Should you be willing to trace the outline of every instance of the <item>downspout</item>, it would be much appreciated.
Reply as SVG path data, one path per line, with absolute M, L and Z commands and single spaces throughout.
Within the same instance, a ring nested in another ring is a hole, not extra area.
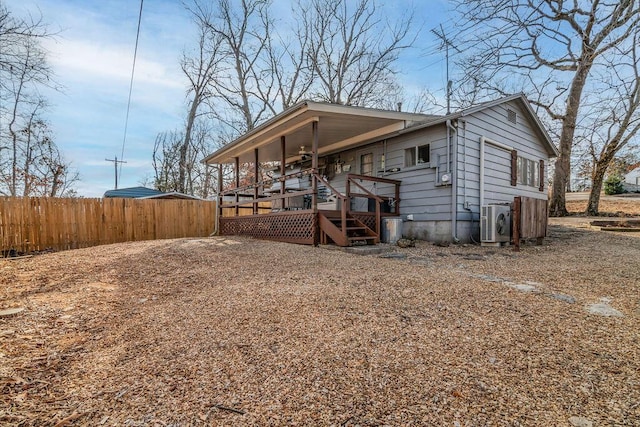
M 466 166 L 467 162 L 466 153 L 467 144 L 466 131 L 466 120 L 462 120 L 458 121 L 461 122 L 463 127 L 463 184 L 463 207 L 467 210 L 467 202 L 466 171 Z
M 451 183 L 451 235 L 454 243 L 459 243 L 459 239 L 457 236 L 457 182 L 456 175 L 457 166 L 456 161 L 457 157 L 458 135 L 457 129 L 452 125 L 450 120 L 446 120 L 447 134 L 447 171 L 450 175 Z M 456 138 L 452 148 L 451 130 L 455 133 Z M 450 160 L 453 159 L 455 166 L 451 169 Z M 453 152 L 453 154 L 449 153 Z
M 484 172 L 485 166 L 485 144 L 489 144 L 508 151 L 512 151 L 513 147 L 494 141 L 482 136 L 480 139 L 480 181 L 479 185 L 480 210 L 484 204 L 484 198 L 485 176 Z
M 452 127 L 451 122 L 450 120 L 446 120 L 446 128 L 447 150 L 447 155 L 446 162 L 447 168 L 445 172 L 450 173 L 451 169 L 450 166 L 451 148 L 451 144 L 450 129 L 456 130 Z

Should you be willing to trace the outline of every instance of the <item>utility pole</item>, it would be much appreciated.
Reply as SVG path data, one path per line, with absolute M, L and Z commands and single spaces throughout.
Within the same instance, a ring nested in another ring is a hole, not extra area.
M 118 189 L 118 163 L 122 164 L 123 163 L 127 163 L 126 161 L 118 160 L 117 156 L 115 156 L 114 159 L 105 159 L 105 161 L 112 162 L 114 163 L 115 175 L 115 189 Z
M 440 33 L 435 30 L 436 29 L 431 29 L 431 32 L 437 36 L 442 42 L 442 44 L 445 48 L 446 62 L 446 79 L 447 81 L 446 88 L 447 114 L 450 114 L 450 102 L 451 94 L 452 82 L 449 78 L 449 45 L 459 52 L 460 52 L 451 42 L 446 36 L 442 24 L 440 24 Z

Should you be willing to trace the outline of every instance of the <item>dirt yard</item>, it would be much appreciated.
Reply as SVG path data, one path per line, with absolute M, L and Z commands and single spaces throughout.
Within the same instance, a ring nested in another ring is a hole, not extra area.
M 636 193 L 630 193 L 616 196 L 610 196 L 602 195 L 599 206 L 599 210 L 602 215 L 630 216 L 640 216 L 640 194 Z M 567 211 L 578 214 L 584 212 L 586 209 L 589 193 L 581 192 L 583 193 L 567 193 Z
M 207 238 L 121 244 L 0 261 L 0 308 L 22 307 L 25 311 L 0 318 L 0 426 L 120 426 L 293 425 L 394 426 L 417 425 L 452 426 L 640 426 L 640 240 L 637 233 L 611 233 L 553 225 L 544 246 L 525 245 L 518 254 L 510 248 L 485 248 L 473 245 L 441 247 L 425 243 L 406 249 L 395 248 L 386 255 L 357 255 L 334 250 L 243 239 Z

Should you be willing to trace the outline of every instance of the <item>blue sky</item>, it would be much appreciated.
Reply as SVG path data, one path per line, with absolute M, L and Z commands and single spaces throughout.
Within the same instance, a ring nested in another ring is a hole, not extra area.
M 80 196 L 99 197 L 114 186 L 114 166 L 105 158 L 121 157 L 130 80 L 140 2 L 136 0 L 2 0 L 11 12 L 17 16 L 40 15 L 59 36 L 45 44 L 57 81 L 64 86 L 64 93 L 49 91 L 45 94 L 52 105 L 47 115 L 52 127 L 54 139 L 66 158 L 81 175 L 76 187 Z M 126 162 L 119 177 L 119 188 L 137 186 L 146 177 L 152 175 L 151 159 L 153 144 L 158 133 L 180 127 L 184 116 L 186 84 L 179 67 L 179 58 L 182 51 L 195 41 L 195 29 L 179 0 L 146 0 L 144 4 L 124 156 Z M 414 50 L 406 54 L 400 62 L 401 80 L 408 94 L 426 87 L 434 91 L 440 90 L 445 86 L 444 55 L 436 51 L 437 40 L 430 30 L 442 23 L 448 28 L 447 4 L 445 0 L 388 1 L 384 9 L 387 14 L 401 13 L 406 4 L 414 4 L 416 12 L 414 19 L 421 30 Z M 274 0 L 276 7 L 287 7 L 288 0 Z

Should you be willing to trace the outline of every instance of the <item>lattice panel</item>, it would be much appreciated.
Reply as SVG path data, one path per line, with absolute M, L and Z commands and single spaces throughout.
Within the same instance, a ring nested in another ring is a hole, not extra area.
M 313 244 L 313 231 L 317 223 L 316 215 L 311 212 L 304 213 L 273 213 L 265 215 L 258 215 L 228 218 L 220 218 L 220 235 L 244 235 L 260 239 L 281 241 L 293 243 Z
M 359 220 L 372 230 L 376 230 L 375 224 L 376 220 L 375 214 L 369 214 L 363 213 L 351 212 L 351 215 L 355 218 Z

